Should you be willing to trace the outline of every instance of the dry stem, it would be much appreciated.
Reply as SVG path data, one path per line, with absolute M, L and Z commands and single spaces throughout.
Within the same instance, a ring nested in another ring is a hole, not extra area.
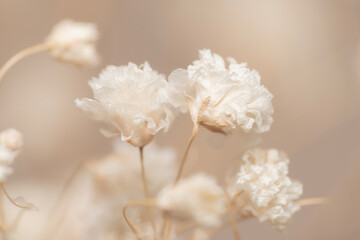
M 199 123 L 195 123 L 192 132 L 192 134 L 188 141 L 187 146 L 180 164 L 174 184 L 175 185 L 177 184 L 181 177 L 189 151 L 193 141 L 198 132 L 199 127 Z M 165 224 L 163 232 L 164 240 L 166 240 L 168 239 L 171 228 L 171 220 L 170 218 L 166 218 L 165 220 Z
M 146 200 L 150 200 L 151 198 L 148 187 L 148 185 L 145 168 L 144 164 L 143 147 L 139 147 L 140 156 L 141 168 L 141 173 L 143 186 L 146 199 Z M 151 225 L 154 233 L 155 239 L 156 237 L 156 228 L 152 211 L 150 208 L 147 208 L 148 216 L 149 214 Z
M 22 59 L 26 57 L 34 54 L 39 52 L 46 51 L 52 48 L 54 46 L 47 43 L 42 43 L 25 49 L 19 52 L 9 59 L 3 66 L 0 70 L 0 81 L 1 81 L 6 72 L 16 63 Z
M 47 239 L 50 233 L 53 237 L 54 235 L 53 233 L 57 232 L 59 227 L 64 219 L 66 215 L 67 208 L 61 212 L 62 215 L 55 220 L 54 219 L 56 211 L 56 210 L 60 209 L 59 208 L 60 203 L 64 200 L 64 197 L 67 192 L 75 181 L 78 175 L 81 171 L 83 168 L 85 161 L 80 161 L 67 179 L 60 192 L 54 204 L 51 208 L 48 213 L 47 220 L 47 224 L 41 233 L 40 232 L 41 236 L 40 239 Z M 55 224 L 52 222 L 56 220 Z
M 1 187 L 3 191 L 3 192 L 7 198 L 11 203 L 17 207 L 24 209 L 26 209 L 30 207 L 28 206 L 24 206 L 17 203 L 11 198 L 6 189 L 4 183 L 1 183 Z
M 123 210 L 123 214 L 124 218 L 128 225 L 136 236 L 137 236 L 138 239 L 140 239 L 139 235 L 140 233 L 138 229 L 132 224 L 128 217 L 126 213 L 127 208 L 133 206 L 155 206 L 156 204 L 156 199 L 144 199 L 146 200 L 140 199 L 142 200 L 134 200 L 129 202 L 124 205 Z
M 189 151 L 193 141 L 197 133 L 199 128 L 199 124 L 198 123 L 194 124 L 194 125 L 191 137 L 190 137 L 184 154 L 179 168 L 177 174 L 175 181 L 175 184 L 177 184 L 181 177 L 184 167 L 187 157 Z
M 26 209 L 21 209 L 15 217 L 11 224 L 9 228 L 12 231 L 14 231 L 18 226 L 22 217 L 26 211 Z
M 0 210 L 1 224 L 5 229 L 6 223 L 6 217 L 4 205 L 4 195 L 3 191 L 0 191 Z

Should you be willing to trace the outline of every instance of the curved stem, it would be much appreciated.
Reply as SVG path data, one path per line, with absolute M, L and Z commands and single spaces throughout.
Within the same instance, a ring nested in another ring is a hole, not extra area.
M 29 206 L 24 205 L 26 206 L 24 206 L 17 203 L 11 198 L 6 189 L 4 184 L 2 183 L 1 182 L 1 187 L 5 195 L 11 203 L 17 207 L 24 209 L 30 208 L 29 207 Z
M 195 123 L 193 129 L 191 137 L 189 139 L 186 149 L 179 167 L 175 181 L 175 185 L 177 184 L 181 177 L 185 164 L 188 154 L 189 151 L 193 141 L 198 131 L 199 125 L 198 123 Z
M 145 168 L 144 163 L 143 147 L 139 147 L 140 156 L 141 168 L 141 173 L 143 186 L 146 199 L 146 200 L 150 200 L 151 198 L 149 190 L 148 185 Z M 150 208 L 147 208 L 147 211 L 150 218 L 150 220 L 154 234 L 155 237 L 156 235 L 156 228 L 154 220 L 153 214 Z
M 4 195 L 3 191 L 0 191 L 0 212 L 1 224 L 4 228 L 5 230 L 6 223 L 6 217 L 4 203 Z M 2 233 L 4 230 L 2 229 L 1 229 Z
M 71 173 L 69 177 L 67 178 L 65 183 L 62 188 L 54 204 L 49 211 L 48 216 L 48 220 L 50 220 L 53 216 L 55 214 L 55 210 L 56 210 L 63 199 L 66 193 L 71 186 L 74 182 L 76 178 L 82 169 L 85 161 L 80 161 L 75 168 Z
M 61 215 L 57 215 L 60 203 L 63 201 L 65 196 L 67 192 L 75 181 L 78 175 L 81 171 L 85 162 L 86 161 L 82 160 L 77 165 L 70 175 L 66 180 L 60 192 L 55 201 L 53 207 L 52 205 L 47 215 L 47 224 L 44 225 L 42 230 L 41 230 L 39 239 L 46 239 L 46 240 L 50 239 L 50 235 L 53 238 L 58 231 L 62 223 L 66 216 L 68 210 L 68 206 L 66 206 L 66 208 L 61 211 Z
M 19 61 L 24 58 L 33 54 L 51 49 L 53 46 L 47 43 L 42 43 L 25 49 L 19 52 L 12 57 L 1 67 L 0 72 L 0 81 L 1 81 L 6 72 L 14 65 Z
M 26 211 L 26 209 L 21 209 L 16 216 L 12 222 L 9 228 L 12 231 L 14 231 L 18 226 L 22 217 Z
M 236 240 L 240 240 L 241 239 L 237 226 L 237 222 L 235 216 L 233 212 L 232 205 L 232 203 L 229 203 L 229 205 L 228 212 L 230 217 L 231 223 L 231 224 L 235 238 Z
M 135 200 L 131 201 L 124 205 L 123 210 L 123 214 L 124 218 L 128 225 L 135 235 L 139 238 L 140 231 L 132 224 L 126 213 L 126 211 L 128 207 L 137 206 L 155 206 L 156 204 L 156 199 L 147 199 L 145 200 Z
M 227 209 L 230 219 L 231 224 L 233 231 L 234 236 L 236 240 L 240 240 L 241 239 L 240 235 L 238 231 L 237 225 L 237 221 L 235 215 L 233 211 L 233 207 L 234 201 L 238 195 L 239 196 L 242 192 L 239 193 L 239 195 L 236 194 L 234 197 L 230 197 L 230 196 L 226 191 L 225 194 L 228 200 L 228 205 Z
M 195 123 L 192 132 L 192 134 L 189 139 L 187 145 L 182 159 L 178 170 L 174 184 L 175 185 L 178 183 L 181 177 L 185 164 L 190 148 L 194 139 L 198 132 L 199 127 L 199 123 Z M 167 240 L 169 236 L 171 229 L 171 220 L 170 218 L 166 218 L 165 220 L 165 224 L 164 228 L 163 233 L 164 240 Z
M 243 191 L 240 191 L 238 192 L 233 196 L 232 195 L 230 202 L 231 200 L 232 205 L 238 197 L 243 194 Z

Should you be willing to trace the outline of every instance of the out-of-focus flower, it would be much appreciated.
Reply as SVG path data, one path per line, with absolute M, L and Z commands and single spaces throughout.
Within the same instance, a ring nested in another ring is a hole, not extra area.
M 9 175 L 11 175 L 13 172 L 11 165 L 18 154 L 20 149 L 22 146 L 23 142 L 23 138 L 21 133 L 14 129 L 7 129 L 0 133 L 0 181 L 1 183 L 6 181 Z
M 96 26 L 91 23 L 77 22 L 70 20 L 63 20 L 54 26 L 49 36 L 47 37 L 45 42 L 51 46 L 50 51 L 53 57 L 59 60 L 72 63 L 81 66 L 92 65 L 96 65 L 99 61 L 98 53 L 95 46 L 97 42 L 99 37 L 99 33 Z
M 168 186 L 161 191 L 157 198 L 157 203 L 160 209 L 161 209 L 167 214 L 177 219 L 185 221 L 194 221 L 204 226 L 219 226 L 221 214 L 224 213 L 226 204 L 224 192 L 220 186 L 218 186 L 214 178 L 203 173 L 199 173 L 186 179 L 180 180 L 178 184 Z
M 141 170 L 139 160 L 139 153 L 137 149 L 123 143 L 120 140 L 115 143 L 115 152 L 98 161 L 92 162 L 89 166 L 92 180 L 93 190 L 92 204 L 86 214 L 87 230 L 89 237 L 85 239 L 104 239 L 105 236 L 112 235 L 119 237 L 128 230 L 126 222 L 124 220 L 122 212 L 123 206 L 128 202 L 132 200 L 144 198 L 143 186 L 141 179 Z M 176 156 L 173 150 L 169 148 L 158 148 L 155 144 L 151 144 L 144 149 L 145 155 L 145 159 L 144 163 L 147 171 L 147 178 L 150 195 L 156 196 L 161 189 L 170 182 L 174 181 L 176 170 Z M 135 207 L 129 211 L 130 218 L 141 216 Z
M 272 224 L 274 228 L 280 229 L 284 229 L 294 213 L 301 208 L 296 202 L 302 194 L 302 184 L 297 181 L 292 181 L 288 176 L 288 168 L 289 160 L 285 154 L 275 149 L 264 150 L 262 149 L 251 149 L 246 152 L 242 158 L 244 163 L 240 168 L 235 185 L 231 186 L 229 190 L 231 196 L 237 196 L 235 200 L 236 204 L 237 210 L 241 215 L 253 215 L 258 218 L 260 222 L 268 221 Z
M 23 143 L 23 137 L 21 133 L 15 129 L 10 128 L 0 133 L 0 144 L 11 150 L 16 151 L 20 149 L 22 147 Z
M 248 69 L 246 63 L 239 64 L 233 59 L 228 57 L 229 66 L 227 67 L 222 57 L 216 54 L 212 54 L 210 50 L 200 50 L 200 59 L 193 62 L 193 64 L 188 66 L 187 70 L 182 69 L 178 69 L 172 72 L 169 77 L 169 81 L 179 89 L 182 90 L 188 103 L 190 113 L 194 122 L 202 125 L 213 131 L 227 133 L 239 127 L 247 133 L 252 130 L 259 133 L 268 131 L 273 121 L 272 114 L 274 113 L 271 101 L 273 96 L 260 82 L 260 76 L 257 71 Z
M 102 131 L 107 136 L 120 135 L 122 140 L 128 142 L 137 147 L 143 147 L 151 141 L 156 133 L 162 129 L 167 131 L 175 115 L 177 103 L 173 99 L 171 88 L 172 88 L 163 75 L 159 74 L 151 68 L 146 61 L 141 68 L 131 62 L 126 66 L 108 66 L 102 72 L 98 78 L 94 78 L 89 84 L 94 92 L 94 99 L 85 98 L 76 100 L 76 105 L 89 114 L 92 118 L 112 124 L 115 128 L 114 132 Z

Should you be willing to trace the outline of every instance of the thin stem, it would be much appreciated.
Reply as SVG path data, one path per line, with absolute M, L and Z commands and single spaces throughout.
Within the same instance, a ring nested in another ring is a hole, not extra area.
M 3 191 L 0 191 L 0 211 L 1 225 L 4 226 L 5 229 L 6 223 L 6 217 L 4 203 L 4 195 Z
M 21 209 L 18 213 L 15 218 L 12 222 L 9 229 L 12 231 L 14 231 L 18 226 L 22 217 L 26 211 L 26 209 Z
M 237 222 L 235 216 L 233 212 L 232 205 L 232 203 L 229 203 L 229 205 L 228 212 L 230 217 L 232 229 L 233 229 L 234 236 L 236 240 L 240 240 L 241 238 L 239 232 L 238 233 Z
M 176 178 L 174 184 L 175 185 L 178 183 L 181 177 L 185 164 L 190 148 L 194 139 L 198 132 L 199 127 L 199 123 L 195 123 L 192 132 L 192 134 L 189 139 L 187 145 L 182 159 L 178 170 Z M 171 229 L 171 219 L 167 217 L 166 216 L 165 223 L 163 234 L 164 240 L 167 240 L 169 236 Z
M 129 207 L 136 206 L 155 206 L 156 204 L 156 199 L 147 199 L 145 200 L 135 200 L 131 201 L 124 205 L 123 210 L 123 214 L 124 218 L 128 225 L 135 235 L 139 238 L 140 231 L 132 224 L 126 213 L 126 212 Z
M 243 194 L 243 191 L 241 191 L 237 192 L 234 196 L 231 197 L 231 203 L 233 204 L 239 196 Z
M 38 239 L 50 239 L 50 234 L 53 238 L 54 237 L 53 233 L 57 232 L 62 223 L 66 216 L 68 209 L 68 207 L 67 207 L 61 211 L 61 215 L 56 215 L 57 211 L 55 210 L 59 210 L 60 203 L 64 200 L 65 195 L 72 185 L 73 184 L 74 184 L 77 177 L 83 168 L 85 161 L 80 161 L 70 175 L 66 180 L 54 204 L 49 211 L 47 217 L 47 223 L 43 228 L 40 234 L 40 238 Z M 56 219 L 53 217 L 57 216 L 57 218 Z
M 233 211 L 233 207 L 234 201 L 236 198 L 238 196 L 242 193 L 240 191 L 239 195 L 236 194 L 234 197 L 230 197 L 230 196 L 226 191 L 225 194 L 228 200 L 228 205 L 227 210 L 230 218 L 231 224 L 233 231 L 234 236 L 236 240 L 240 240 L 241 239 L 240 235 L 238 231 L 237 225 L 237 221 L 235 215 Z
M 145 197 L 148 199 L 150 199 L 150 195 L 147 182 L 146 173 L 144 164 L 143 147 L 139 147 L 140 156 L 141 168 L 141 172 L 142 180 L 144 191 Z
M 198 131 L 199 125 L 198 123 L 194 124 L 194 125 L 191 137 L 189 139 L 186 149 L 179 167 L 175 181 L 175 185 L 177 184 L 181 177 L 185 164 L 190 148 L 195 137 Z
M 169 237 L 172 223 L 170 217 L 166 216 L 168 217 L 165 217 L 165 225 L 163 231 L 163 240 L 169 240 Z
M 144 191 L 145 196 L 147 200 L 150 200 L 151 198 L 148 187 L 148 185 L 145 168 L 144 164 L 144 160 L 143 147 L 139 147 L 140 158 L 141 166 L 141 172 L 142 180 Z M 150 218 L 150 220 L 154 234 L 155 237 L 156 235 L 156 228 L 154 220 L 153 214 L 150 208 L 147 208 L 147 211 Z
M 54 46 L 47 43 L 42 43 L 25 49 L 19 52 L 12 57 L 4 64 L 0 70 L 0 81 L 1 81 L 6 72 L 16 63 L 22 59 L 33 54 L 51 49 Z
M 55 211 L 58 207 L 63 199 L 66 193 L 71 186 L 75 181 L 76 178 L 81 171 L 83 167 L 84 163 L 84 161 L 80 161 L 75 168 L 71 173 L 69 177 L 67 178 L 65 183 L 62 188 L 54 204 L 51 208 L 48 214 L 48 220 L 49 220 L 54 216 L 55 212 Z
M 11 198 L 6 189 L 4 184 L 2 183 L 1 182 L 1 187 L 5 195 L 11 203 L 17 207 L 24 209 L 25 209 L 29 208 L 30 207 L 26 205 L 24 206 L 17 203 Z
M 296 203 L 301 206 L 318 205 L 325 204 L 329 202 L 329 199 L 325 198 L 309 198 L 305 199 L 302 199 L 297 201 Z

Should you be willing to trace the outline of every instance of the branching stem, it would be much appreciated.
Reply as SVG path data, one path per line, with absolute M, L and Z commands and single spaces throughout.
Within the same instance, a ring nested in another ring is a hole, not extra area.
M 132 224 L 126 213 L 126 212 L 129 207 L 136 206 L 155 206 L 156 204 L 156 199 L 144 199 L 146 200 L 140 199 L 142 200 L 135 200 L 131 201 L 124 205 L 123 210 L 123 215 L 125 220 L 130 228 L 136 236 L 140 239 L 139 234 L 140 236 L 140 231 Z

